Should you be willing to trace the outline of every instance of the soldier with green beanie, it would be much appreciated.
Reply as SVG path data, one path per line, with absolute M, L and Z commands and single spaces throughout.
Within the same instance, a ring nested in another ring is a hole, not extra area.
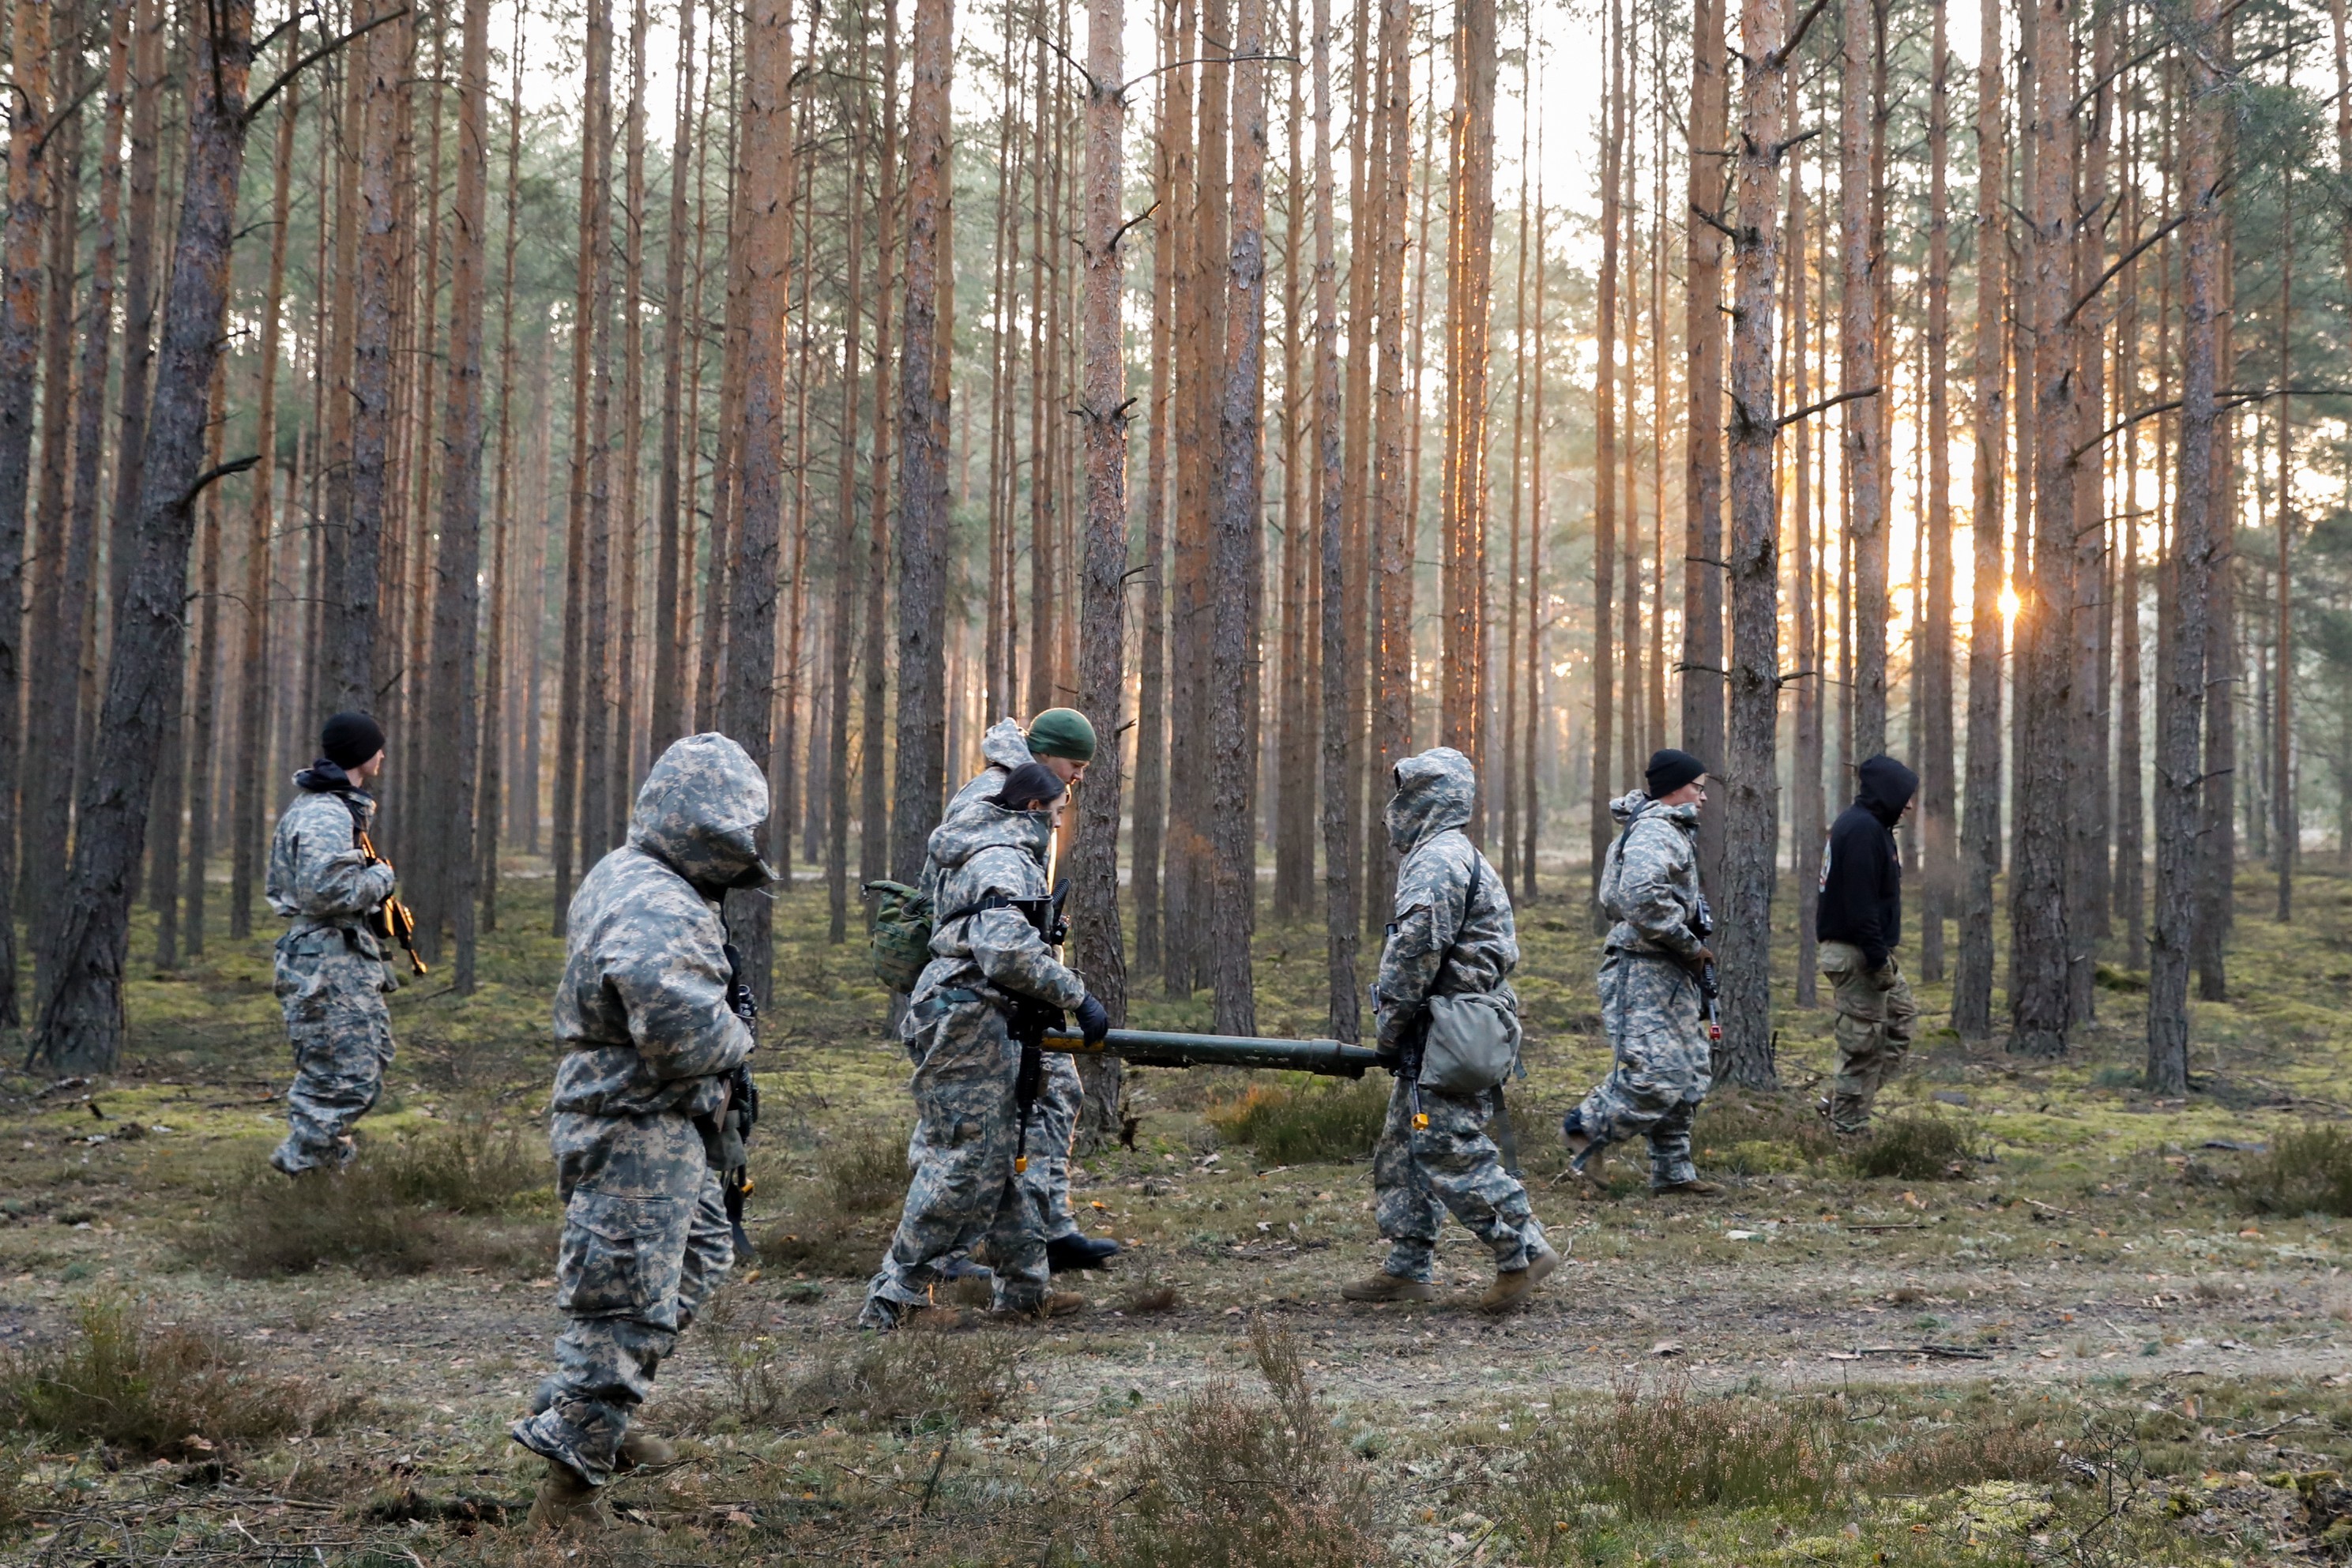
M 1113 1239 L 1087 1237 L 1077 1225 L 1069 1199 L 1068 1157 L 1082 1092 L 1075 1062 L 1066 1052 L 1048 1052 L 1038 1098 L 1032 1112 L 1026 1146 L 1034 1153 L 1019 1180 L 1039 1207 L 1051 1267 L 1057 1271 L 1098 1268 L 1122 1249 Z M 981 740 L 985 767 L 957 792 L 942 814 L 942 821 L 955 817 L 961 807 L 998 795 L 1015 768 L 1034 761 L 1068 786 L 1081 783 L 1098 747 L 1096 729 L 1086 715 L 1066 706 L 1039 711 L 1025 727 L 1009 716 L 989 727 Z M 919 888 L 936 905 L 942 867 L 928 853 Z M 975 1266 L 959 1258 L 945 1271 L 950 1279 L 973 1270 Z

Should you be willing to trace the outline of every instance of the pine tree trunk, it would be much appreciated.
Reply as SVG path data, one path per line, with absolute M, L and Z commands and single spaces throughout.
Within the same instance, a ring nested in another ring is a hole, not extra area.
M 1617 677 L 1613 615 L 1617 550 L 1616 345 L 1620 259 L 1620 175 L 1624 133 L 1621 110 L 1623 47 L 1622 5 L 1612 3 L 1602 110 L 1606 139 L 1601 152 L 1601 256 L 1596 311 L 1598 361 L 1595 372 L 1592 580 L 1592 742 L 1589 814 L 1590 880 L 1595 897 L 1591 916 L 1596 935 L 1605 930 L 1609 921 L 1597 904 L 1597 890 L 1607 847 L 1616 832 L 1608 806 L 1615 768 Z M 1743 35 L 1756 19 L 1743 11 Z M 1728 757 L 1717 765 L 1728 768 Z
M 1154 224 L 1147 468 L 1143 504 L 1134 794 L 1130 843 L 1130 876 L 1136 923 L 1134 972 L 1151 973 L 1162 965 L 1162 853 L 1165 841 L 1167 783 L 1166 588 L 1168 489 L 1174 402 L 1174 317 L 1181 297 L 1176 277 L 1181 255 L 1173 221 Z M 1168 69 L 1181 54 L 1180 5 L 1164 6 L 1159 34 L 1159 101 L 1155 141 L 1154 194 L 1159 212 L 1172 214 L 1181 207 L 1177 183 L 1180 161 L 1189 162 L 1190 106 L 1186 71 Z
M 1723 766 L 1725 743 L 1724 600 L 1722 517 L 1724 506 L 1722 237 L 1716 225 L 1686 213 L 1685 340 L 1687 406 L 1684 540 L 1681 745 L 1712 768 Z M 1694 0 L 1687 206 L 1719 220 L 1731 190 L 1727 152 L 1728 99 L 1723 0 Z M 1698 857 L 1702 886 L 1720 887 L 1725 843 L 1721 812 L 1701 813 Z
M 842 382 L 843 434 L 839 463 L 840 493 L 831 545 L 832 598 L 827 628 L 827 750 L 832 762 L 825 778 L 825 865 L 830 944 L 845 944 L 848 928 L 847 844 L 849 826 L 849 699 L 858 583 L 853 566 L 856 534 L 856 434 L 860 410 L 858 389 L 861 343 L 863 233 L 856 210 L 858 195 L 866 191 L 866 131 L 861 122 L 853 160 L 845 261 L 847 296 L 844 315 Z M 861 26 L 856 47 L 855 68 L 862 78 L 869 68 L 865 32 Z M 877 341 L 877 363 L 880 364 L 882 345 Z
M 1453 46 L 1456 95 L 1449 127 L 1453 166 L 1448 215 L 1447 399 L 1442 470 L 1442 743 L 1461 751 L 1481 770 L 1486 767 L 1488 641 L 1486 621 L 1486 523 L 1488 502 L 1488 364 L 1491 306 L 1494 114 L 1497 68 L 1495 0 L 1462 0 L 1455 9 Z M 1474 795 L 1471 831 L 1483 837 L 1485 789 Z
M 1952 880 L 1957 794 L 1954 772 L 1952 630 L 1954 598 L 1948 440 L 1925 441 L 1927 467 L 1922 640 L 1917 693 L 1925 710 L 1912 723 L 1920 738 L 1922 847 L 1919 955 L 1922 979 L 1942 980 L 1945 969 L 1945 915 Z M 1929 236 L 1926 337 L 1926 430 L 1941 433 L 1951 428 L 1948 390 L 1949 295 L 1948 143 L 1950 62 L 1945 0 L 1934 0 L 1931 47 Z
M 360 101 L 357 241 L 353 289 L 351 459 L 342 580 L 330 636 L 336 652 L 333 695 L 338 708 L 366 712 L 378 705 L 381 572 L 388 530 L 396 530 L 398 515 L 393 492 L 394 330 L 403 307 L 397 279 L 405 235 L 399 219 L 396 166 L 411 21 L 405 18 L 375 28 L 352 46 Z M 393 662 L 400 657 L 396 642 L 391 647 Z
M 1314 434 L 1318 477 L 1316 527 L 1320 591 L 1319 758 L 1325 868 L 1328 987 L 1328 1014 L 1334 1037 L 1349 1042 L 1360 1038 L 1357 954 L 1362 923 L 1356 882 L 1360 832 L 1354 820 L 1358 792 L 1351 758 L 1356 724 L 1349 695 L 1353 674 L 1349 632 L 1347 481 L 1343 469 L 1343 415 L 1339 347 L 1331 124 L 1331 0 L 1314 0 L 1313 55 L 1315 311 Z M 1353 352 L 1361 359 L 1367 348 L 1359 341 Z
M 886 768 L 887 685 L 886 623 L 890 543 L 890 469 L 892 432 L 892 308 L 896 295 L 897 218 L 900 197 L 898 170 L 899 58 L 897 0 L 883 0 L 883 134 L 877 185 L 877 299 L 873 453 L 862 653 L 862 717 L 858 769 L 861 791 L 860 875 L 863 882 L 879 879 L 887 870 L 888 822 Z
M 510 567 L 517 521 L 510 505 L 515 457 L 513 447 L 516 384 L 514 371 L 515 275 L 520 235 L 520 85 L 524 53 L 520 11 L 509 48 L 510 86 L 509 94 L 499 365 L 499 405 L 492 517 L 494 546 L 480 718 L 479 773 L 473 807 L 477 835 L 478 929 L 485 934 L 497 931 L 502 814 L 507 808 L 507 750 L 513 707 L 507 690 L 520 639 L 527 635 L 535 657 L 539 639 L 536 621 L 525 621 L 515 601 Z M 524 722 L 534 722 L 529 706 L 525 704 Z M 536 797 L 525 797 L 535 817 Z
M 2219 0 L 2193 0 L 2189 19 L 2193 42 L 2179 50 L 2188 78 L 2181 154 L 2186 172 L 2181 199 L 2188 213 L 2181 269 L 2184 329 L 2179 460 L 2171 559 L 2174 625 L 2164 672 L 2155 804 L 2156 894 L 2149 957 L 2147 1087 L 2152 1093 L 2178 1096 L 2189 1092 L 2189 978 L 2197 933 L 2201 862 L 2200 825 L 2209 811 L 2200 752 L 2210 665 L 2210 611 L 2223 542 L 2214 530 L 2219 314 L 2222 308 L 2220 88 L 2217 72 Z
M 1869 76 L 1878 30 L 1875 0 L 1843 0 L 1840 264 L 1843 286 L 1839 332 L 1841 393 L 1859 394 L 1880 384 L 1877 258 L 1873 243 L 1872 198 L 1880 166 L 1876 150 L 1882 131 L 1872 111 Z M 1886 742 L 1887 541 L 1882 487 L 1881 395 L 1857 395 L 1841 408 L 1843 467 L 1846 481 L 1846 529 L 1853 551 L 1854 756 L 1856 762 L 1885 752 Z
M 691 530 L 683 510 L 691 484 L 697 433 L 682 425 L 682 392 L 687 370 L 686 347 L 694 327 L 686 304 L 689 212 L 687 181 L 695 152 L 695 0 L 679 0 L 677 106 L 669 180 L 669 222 L 663 284 L 663 374 L 656 509 L 657 533 L 649 755 L 657 756 L 684 732 L 687 714 L 682 668 L 684 601 L 690 591 Z
M 1255 925 L 1254 716 L 1260 690 L 1252 634 L 1259 618 L 1263 585 L 1260 453 L 1265 299 L 1265 166 L 1268 135 L 1265 111 L 1264 0 L 1240 0 L 1232 51 L 1232 187 L 1230 259 L 1226 276 L 1214 532 L 1212 556 L 1209 717 L 1213 854 L 1211 958 L 1218 1033 L 1256 1034 L 1251 943 Z
M 187 561 L 213 387 L 227 301 L 237 182 L 247 123 L 244 100 L 251 52 L 248 0 L 222 0 L 209 27 L 194 33 L 185 85 L 188 139 L 184 189 L 145 460 L 138 555 L 116 624 L 100 731 L 109 737 L 79 800 L 79 827 L 57 926 L 40 968 L 45 980 L 33 1055 L 49 1071 L 109 1071 L 119 1058 L 123 1030 L 122 985 L 132 873 L 143 848 L 148 800 L 165 727 L 172 722 L 183 652 Z
M 783 0 L 761 0 L 745 17 L 740 180 L 750 195 L 744 231 L 744 313 L 758 327 L 746 334 L 742 356 L 738 514 L 733 540 L 721 727 L 764 772 L 770 768 L 780 546 L 785 476 L 785 377 L 783 329 L 790 308 L 791 198 L 793 167 L 790 12 Z M 767 994 L 771 962 L 769 899 L 759 892 L 728 895 L 728 925 L 760 994 Z M 793 823 L 782 813 L 772 816 L 764 837 L 771 845 L 788 840 Z
M 14 1027 L 21 1019 L 16 990 L 16 926 L 11 904 L 16 885 L 17 792 L 23 754 L 15 694 L 24 668 L 22 606 L 27 505 L 40 344 L 40 309 L 46 281 L 41 245 L 47 221 L 44 133 L 50 108 L 49 71 L 51 6 L 47 0 L 16 0 L 12 25 L 13 70 L 7 216 L 0 247 L 0 690 L 13 695 L 0 706 L 0 1027 Z M 111 1062 L 110 1046 L 100 1059 Z
M 1810 1009 L 1818 1004 L 1816 896 L 1827 827 L 1823 782 L 1823 624 L 1819 613 L 1822 553 L 1825 541 L 1815 523 L 1818 509 L 1813 471 L 1813 421 L 1807 419 L 1794 425 L 1792 611 L 1795 668 L 1811 674 L 1796 684 L 1791 818 L 1798 929 L 1794 998 L 1797 1007 Z M 1811 313 L 1807 204 L 1803 173 L 1804 150 L 1801 145 L 1790 152 L 1786 253 L 1789 257 L 1790 400 L 1798 408 L 1813 401 L 1807 353 Z
M 1972 378 L 1972 594 L 1968 677 L 1966 757 L 1952 1022 L 1963 1039 L 1980 1039 L 1990 1033 L 1993 967 L 1994 882 L 2000 857 L 2001 705 L 2004 629 L 2000 596 L 2003 576 L 2002 497 L 2007 418 L 2004 371 L 2004 191 L 2009 163 L 2004 138 L 2003 55 L 1999 8 L 1987 6 L 1981 16 L 1978 74 L 1976 294 Z
M 185 771 L 188 831 L 184 895 L 184 946 L 190 957 L 203 954 L 206 934 L 207 877 L 213 822 L 214 768 L 221 639 L 222 521 L 217 490 L 203 497 L 197 596 L 191 609 L 195 618 L 195 658 L 187 730 L 189 749 Z M 210 406 L 224 413 L 209 425 L 204 456 L 206 472 L 216 468 L 222 461 L 226 404 L 226 360 L 215 359 Z
M 942 362 L 952 347 L 940 337 L 939 312 L 949 217 L 948 150 L 953 19 L 952 0 L 917 0 L 909 65 L 905 329 L 900 356 L 899 521 L 896 539 L 899 590 L 898 743 L 893 795 L 891 868 L 896 878 L 911 883 L 919 876 L 929 829 L 937 822 L 944 775 L 947 443 L 948 413 Z
M 1079 662 L 1079 706 L 1108 743 L 1100 746 L 1078 797 L 1079 820 L 1072 860 L 1076 963 L 1088 986 L 1117 1025 L 1127 1019 L 1126 969 L 1118 913 L 1117 857 L 1122 776 L 1124 601 L 1127 562 L 1127 403 L 1120 306 L 1125 267 L 1120 251 L 1124 104 L 1123 0 L 1088 0 L 1084 214 L 1080 249 L 1084 270 L 1083 368 L 1078 410 L 1085 460 L 1086 505 Z M 1117 1137 L 1121 1124 L 1121 1083 L 1118 1058 L 1083 1058 L 1082 1142 L 1091 1146 Z
M 1780 0 L 1742 0 L 1741 39 L 1749 65 L 1745 78 L 1739 151 L 1728 434 L 1731 632 L 1725 799 L 1727 850 L 1717 946 L 1721 956 L 1723 1038 L 1717 1051 L 1717 1075 L 1751 1089 L 1778 1086 L 1771 1039 L 1769 932 L 1777 838 L 1778 565 L 1774 459 L 1777 423 L 1773 360 L 1778 264 L 1778 167 L 1787 120 L 1786 13 Z
M 287 83 L 278 112 L 273 170 L 270 257 L 260 335 L 256 445 L 262 461 L 256 471 L 247 536 L 243 613 L 245 624 L 238 684 L 229 936 L 240 941 L 250 935 L 255 886 L 272 781 L 268 767 L 270 727 L 271 540 L 275 512 L 277 455 L 276 393 L 281 335 L 291 180 L 301 84 L 299 79 Z M 101 253 L 110 251 L 112 217 L 101 204 Z M 299 25 L 288 33 L 286 56 L 290 61 L 302 54 Z M 121 53 L 128 66 L 128 5 L 116 0 L 122 18 Z M 110 94 L 109 154 L 116 145 L 114 99 L 120 91 Z M 95 488 L 95 463 L 88 483 Z
M 2066 764 L 2072 711 L 2073 477 L 2073 346 L 2063 319 L 2069 305 L 2073 163 L 2068 118 L 2069 16 L 2063 0 L 2036 0 L 2042 6 L 2032 66 L 2035 97 L 2031 132 L 2036 141 L 2027 304 L 2033 338 L 2035 534 L 2032 573 L 2021 576 L 2020 698 L 2024 727 L 2017 764 L 2017 836 L 2011 890 L 2012 1051 L 2039 1058 L 2063 1054 L 2070 1020 L 2067 851 L 2071 816 Z

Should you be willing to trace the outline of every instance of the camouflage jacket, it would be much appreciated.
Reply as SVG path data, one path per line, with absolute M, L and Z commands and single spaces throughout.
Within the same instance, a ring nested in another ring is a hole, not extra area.
M 395 874 L 391 865 L 368 863 L 357 842 L 360 825 L 372 822 L 376 804 L 371 796 L 348 785 L 340 771 L 330 764 L 297 775 L 301 791 L 279 816 L 273 834 L 266 883 L 266 897 L 276 914 L 295 922 L 294 932 L 331 926 L 360 932 L 376 956 L 364 922 L 395 889 Z
M 1379 1044 L 1383 1051 L 1402 1047 L 1427 996 L 1498 993 L 1517 1004 L 1507 980 L 1518 959 L 1513 910 L 1501 880 L 1464 832 L 1471 815 L 1476 780 L 1469 760 L 1453 748 L 1440 747 L 1407 758 L 1395 769 L 1398 788 L 1384 814 L 1391 844 L 1404 856 L 1397 876 L 1393 912 L 1379 969 Z
M 604 855 L 583 879 L 567 913 L 567 960 L 553 1005 L 553 1033 L 567 1052 L 558 1068 L 552 1110 L 614 1116 L 670 1112 L 702 1117 L 718 1110 L 726 1076 L 752 1052 L 754 1038 L 729 1006 L 726 934 L 718 902 L 724 888 L 758 884 L 767 874 L 756 837 L 770 810 L 766 779 L 740 747 L 723 736 L 704 733 L 677 741 L 654 764 L 635 800 L 626 844 Z
M 955 793 L 942 815 L 942 823 L 954 816 L 960 807 L 997 795 L 1013 768 L 1033 760 L 1024 732 L 1016 718 L 1004 717 L 990 727 L 982 737 L 982 752 L 987 765 Z M 935 910 L 941 912 L 953 905 L 940 905 L 937 900 L 942 869 L 936 855 L 927 852 L 920 881 L 920 891 L 933 897 Z
M 1666 808 L 1637 789 L 1612 801 L 1610 810 L 1623 830 L 1606 852 L 1599 890 L 1600 907 L 1614 923 L 1605 944 L 1613 949 L 1689 956 L 1704 945 L 1692 929 L 1702 899 L 1696 854 L 1699 807 L 1692 802 Z
M 1066 1009 L 1075 1008 L 1087 994 L 1082 978 L 1056 959 L 1035 927 L 1016 909 L 993 907 L 960 919 L 946 918 L 997 893 L 1008 899 L 1036 899 L 1047 895 L 1045 860 L 1052 831 L 1043 812 L 1008 810 L 984 799 L 971 799 L 954 808 L 929 840 L 929 858 L 941 869 L 931 958 L 911 998 L 917 1005 L 940 988 L 958 987 L 1027 997 Z

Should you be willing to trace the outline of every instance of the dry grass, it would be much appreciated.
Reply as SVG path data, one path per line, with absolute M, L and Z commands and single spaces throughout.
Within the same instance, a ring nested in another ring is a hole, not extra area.
M 93 1441 L 142 1458 L 190 1458 L 251 1450 L 295 1432 L 320 1429 L 348 1410 L 350 1401 L 324 1399 L 299 1381 L 275 1376 L 253 1365 L 238 1347 L 185 1328 L 158 1324 L 142 1307 L 121 1300 L 93 1300 L 80 1308 L 73 1337 L 59 1346 L 16 1353 L 0 1360 L 0 1420 L 16 1428 L 76 1443 Z
M 1370 1081 L 1343 1084 L 1325 1081 L 1252 1082 L 1239 1098 L 1213 1104 L 1204 1114 L 1225 1140 L 1250 1145 L 1262 1160 L 1279 1165 L 1344 1161 L 1368 1156 L 1378 1138 L 1386 1113 L 1388 1092 L 1381 1082 Z
M 1387 1548 L 1372 1529 L 1370 1479 L 1349 1456 L 1307 1379 L 1297 1343 L 1260 1319 L 1252 1321 L 1250 1347 L 1268 1396 L 1255 1398 L 1227 1385 L 1212 1385 L 1148 1427 L 1136 1455 L 1131 1509 L 1104 1519 L 1094 1556 L 1118 1568 L 1151 1568 L 1179 1563 L 1192 1568 L 1357 1568 L 1386 1560 Z
M 796 1368 L 786 1355 L 787 1347 L 760 1331 L 737 1291 L 721 1291 L 695 1326 L 723 1375 L 725 1393 L 714 1402 L 690 1396 L 679 1399 L 682 1417 L 749 1430 L 836 1424 L 870 1429 L 937 1430 L 964 1427 L 1003 1413 L 1017 1391 L 1018 1342 L 1007 1334 L 933 1329 L 919 1322 L 878 1338 L 861 1340 Z
M 1693 1145 L 1707 1168 L 1740 1175 L 1759 1175 L 1811 1165 L 1834 1156 L 1835 1142 L 1825 1123 L 1803 1097 L 1794 1094 L 1750 1094 L 1719 1089 L 1705 1101 L 1693 1125 Z
M 2230 1184 L 2242 1205 L 2252 1212 L 2285 1215 L 2319 1214 L 2352 1217 L 2352 1134 L 2333 1126 L 2311 1126 L 2278 1134 L 2268 1152 L 2249 1159 Z
M 516 1129 L 477 1119 L 470 1119 L 364 1147 L 361 1164 L 386 1195 L 415 1207 L 452 1213 L 478 1215 L 508 1211 L 528 1194 L 551 1186 L 552 1174 L 547 1151 L 538 1140 L 526 1141 Z

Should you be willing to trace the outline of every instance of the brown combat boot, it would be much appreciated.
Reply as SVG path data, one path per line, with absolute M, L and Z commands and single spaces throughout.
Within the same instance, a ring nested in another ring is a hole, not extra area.
M 632 1427 L 624 1437 L 617 1448 L 614 1469 L 617 1473 L 646 1469 L 657 1469 L 676 1464 L 678 1457 L 674 1445 L 653 1434 Z
M 1343 1286 L 1340 1293 L 1344 1300 L 1361 1302 L 1428 1301 L 1434 1300 L 1435 1291 L 1430 1282 L 1395 1276 L 1381 1270 L 1361 1281 Z
M 612 1522 L 600 1490 L 567 1465 L 551 1458 L 527 1518 L 530 1530 L 542 1532 L 601 1530 Z
M 1045 1320 L 1074 1315 L 1087 1309 L 1087 1297 L 1073 1291 L 1048 1291 L 1032 1305 L 1025 1307 L 1004 1307 L 997 1309 L 993 1315 L 1003 1319 Z
M 1506 1312 L 1531 1295 L 1543 1280 L 1559 1266 L 1559 1255 L 1547 1244 L 1531 1254 L 1527 1267 L 1518 1270 L 1500 1271 L 1477 1303 L 1479 1309 L 1493 1315 Z
M 1725 1189 L 1719 1185 L 1695 1176 L 1685 1181 L 1656 1186 L 1652 1189 L 1654 1196 L 1679 1196 L 1699 1197 L 1719 1197 Z

